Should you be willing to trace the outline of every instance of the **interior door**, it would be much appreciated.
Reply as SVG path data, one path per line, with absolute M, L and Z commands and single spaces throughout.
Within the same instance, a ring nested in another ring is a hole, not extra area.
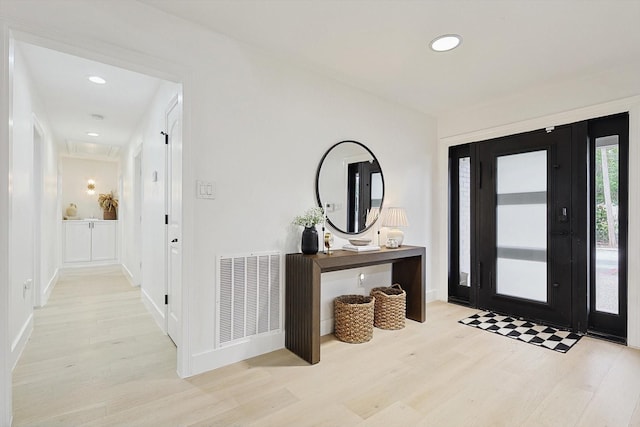
M 176 345 L 180 345 L 181 295 L 181 254 L 182 192 L 182 113 L 181 104 L 177 96 L 171 104 L 167 112 L 167 204 L 168 225 L 167 236 L 168 241 L 167 254 L 167 281 L 167 328 L 168 334 Z
M 475 182 L 478 206 L 476 228 L 479 237 L 475 243 L 476 262 L 474 274 L 478 290 L 478 307 L 562 326 L 571 326 L 571 223 L 571 126 L 566 126 L 547 131 L 543 130 L 493 140 L 477 144 L 477 178 Z

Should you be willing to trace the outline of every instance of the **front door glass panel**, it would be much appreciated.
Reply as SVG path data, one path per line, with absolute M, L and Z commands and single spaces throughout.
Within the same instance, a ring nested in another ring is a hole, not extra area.
M 618 191 L 619 183 L 619 153 L 618 135 L 595 138 L 595 226 L 596 248 L 595 281 L 595 306 L 597 311 L 613 314 L 619 314 L 618 242 L 619 238 L 618 214 L 619 210 Z
M 459 285 L 462 286 L 470 287 L 472 282 L 471 273 L 471 176 L 471 166 L 470 157 L 464 157 L 459 159 L 458 168 L 458 174 L 459 216 Z
M 547 149 L 523 153 L 498 156 L 496 166 L 496 291 L 500 295 L 547 303 Z

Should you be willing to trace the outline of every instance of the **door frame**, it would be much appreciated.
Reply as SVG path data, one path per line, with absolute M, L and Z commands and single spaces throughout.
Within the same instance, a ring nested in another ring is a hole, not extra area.
M 459 264 L 460 240 L 460 233 L 459 212 L 460 204 L 459 191 L 455 191 L 459 188 L 459 159 L 469 157 L 470 161 L 470 185 L 474 181 L 476 173 L 473 160 L 475 156 L 470 152 L 476 148 L 471 144 L 449 147 L 449 193 L 449 209 L 450 213 L 448 221 L 449 251 L 448 288 L 448 301 L 465 305 L 476 306 L 476 292 L 470 290 L 474 287 L 472 282 L 469 287 L 460 286 L 460 268 Z M 476 214 L 474 209 L 476 193 L 470 190 L 470 249 L 475 246 L 475 222 Z M 470 274 L 468 280 L 474 279 L 473 270 L 475 251 L 470 252 Z
M 575 186 L 586 188 L 589 183 L 589 171 L 586 167 L 589 155 L 585 144 L 589 135 L 589 122 L 610 118 L 614 116 L 626 116 L 628 120 L 626 129 L 628 146 L 625 160 L 626 164 L 621 166 L 621 174 L 627 174 L 627 189 L 620 189 L 631 198 L 628 187 L 630 171 L 628 165 L 631 160 L 629 132 L 633 129 L 640 129 L 640 121 L 630 111 L 640 112 L 640 97 L 636 97 L 634 102 L 615 102 L 593 109 L 580 110 L 582 115 L 567 115 L 564 119 L 572 128 L 572 137 L 571 176 Z M 572 286 L 572 330 L 583 333 L 593 333 L 589 328 L 588 312 L 590 280 L 590 244 L 592 240 L 590 228 L 590 216 L 586 214 L 573 216 L 572 243 L 572 283 L 585 283 L 585 286 Z M 501 138 L 500 134 L 514 133 L 530 123 L 542 123 L 550 121 L 548 117 L 518 124 L 445 139 L 451 149 L 479 140 L 480 136 L 496 136 L 495 140 Z M 590 200 L 588 192 L 574 192 L 571 199 L 571 208 L 573 213 L 590 212 Z M 631 315 L 639 317 L 633 308 L 633 301 L 638 299 L 638 290 L 629 292 L 627 288 L 627 298 L 625 306 L 627 311 L 627 326 Z M 627 265 L 624 271 L 628 288 L 629 276 L 634 276 L 633 272 L 637 273 L 636 268 Z M 630 337 L 628 333 L 638 335 L 640 331 L 627 328 L 627 341 L 631 338 L 635 344 L 634 336 Z M 624 253 L 630 252 L 628 227 L 625 234 L 627 248 Z M 450 260 L 454 252 L 451 249 L 451 229 L 448 230 Z M 473 143 L 471 149 L 472 165 L 475 161 Z M 627 200 L 626 212 L 628 224 L 628 211 L 631 200 Z M 476 262 L 472 261 L 472 269 L 476 266 Z M 452 218 L 450 210 L 447 218 Z M 471 292 L 473 301 L 475 290 Z M 575 122 L 570 122 L 571 116 Z M 471 307 L 477 306 L 474 302 Z M 636 153 L 635 158 L 640 158 Z M 472 172 L 476 169 L 472 166 Z
M 188 67 L 167 59 L 142 54 L 122 46 L 108 46 L 90 39 L 73 37 L 69 34 L 58 33 L 54 36 L 46 29 L 27 27 L 9 21 L 0 24 L 0 85 L 8 96 L 0 98 L 0 126 L 1 141 L 0 146 L 0 171 L 10 171 L 10 143 L 12 138 L 9 125 L 12 105 L 12 75 L 10 71 L 10 44 L 17 40 L 130 70 L 180 84 L 182 93 L 188 88 L 193 88 L 193 73 Z M 0 287 L 0 330 L 0 424 L 10 424 L 12 417 L 12 370 L 9 351 L 11 336 L 9 329 L 11 308 L 9 302 L 9 285 Z M 192 354 L 188 338 L 190 329 L 189 314 L 190 297 L 191 291 L 188 284 L 193 283 L 193 250 L 188 246 L 183 246 L 182 257 L 182 282 L 188 285 L 182 286 L 181 304 L 182 322 L 180 329 L 183 342 L 177 352 L 177 374 L 184 379 L 192 374 Z M 4 282 L 8 284 L 10 265 L 8 259 L 10 248 L 9 240 L 10 220 L 6 214 L 0 216 L 0 243 L 0 271 Z M 191 97 L 183 97 L 182 156 L 182 164 L 190 164 L 193 157 L 193 150 L 190 144 L 191 136 L 189 113 L 191 109 Z M 195 234 L 193 223 L 194 209 L 195 202 L 187 198 L 182 200 L 183 220 L 182 234 L 185 240 L 192 241 Z M 9 175 L 5 173 L 0 173 L 0 210 L 8 212 L 10 208 Z M 182 184 L 195 181 L 194 168 L 182 167 Z
M 171 232 L 171 226 L 173 219 L 171 213 L 171 206 L 173 202 L 173 195 L 172 186 L 177 183 L 181 193 L 183 175 L 174 177 L 173 159 L 171 147 L 173 142 L 170 138 L 171 133 L 169 120 L 172 112 L 177 108 L 178 119 L 181 124 L 181 133 L 183 126 L 183 111 L 181 101 L 181 95 L 179 93 L 171 99 L 165 111 L 165 136 L 166 140 L 165 149 L 165 214 L 167 219 L 165 222 L 165 245 L 164 249 L 165 267 L 165 294 L 168 299 L 168 303 L 165 303 L 165 330 L 167 334 L 179 348 L 182 342 L 182 316 L 176 320 L 178 326 L 175 328 L 176 336 L 172 336 L 169 323 L 172 311 L 173 303 L 173 296 L 171 291 L 176 288 L 180 294 L 182 294 L 182 282 L 176 284 L 172 282 L 171 259 L 171 252 L 172 248 L 171 239 L 175 237 Z M 182 221 L 178 226 L 178 236 L 176 236 L 178 247 L 182 247 Z M 178 259 L 179 269 L 182 272 L 182 259 Z M 184 313 L 181 307 L 177 307 L 179 313 Z M 181 295 L 178 304 L 183 300 Z M 181 220 L 183 216 L 181 212 L 180 216 Z M 180 208 L 182 209 L 181 201 Z
M 627 342 L 628 332 L 628 310 L 629 306 L 628 291 L 628 231 L 629 185 L 629 113 L 623 113 L 589 120 L 589 197 L 589 214 L 595 223 L 595 151 L 596 147 L 595 140 L 598 136 L 618 135 L 618 225 L 619 229 L 618 250 L 618 306 L 619 310 L 617 315 L 596 311 L 595 289 L 596 285 L 596 244 L 595 227 L 590 224 L 589 229 L 589 237 L 591 244 L 589 248 L 589 270 L 588 311 L 587 332 L 593 335 L 600 336 L 614 341 Z

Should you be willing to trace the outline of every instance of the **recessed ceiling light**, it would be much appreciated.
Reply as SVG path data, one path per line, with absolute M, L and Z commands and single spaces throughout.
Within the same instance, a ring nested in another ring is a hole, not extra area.
M 462 41 L 462 37 L 458 35 L 454 34 L 446 34 L 438 37 L 431 41 L 430 45 L 431 49 L 437 52 L 442 52 L 449 51 L 455 48 L 460 45 Z
M 98 133 L 94 132 L 87 132 L 87 135 L 93 137 L 98 137 L 99 135 Z
M 92 76 L 88 77 L 88 80 L 94 83 L 99 84 L 101 85 L 106 83 L 106 80 L 103 78 L 99 76 Z

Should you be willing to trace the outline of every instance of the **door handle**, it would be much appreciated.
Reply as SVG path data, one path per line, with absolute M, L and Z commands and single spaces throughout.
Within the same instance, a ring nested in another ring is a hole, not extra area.
M 560 286 L 560 284 L 558 283 L 554 283 L 551 285 L 555 288 L 559 288 Z
M 176 243 L 179 241 L 177 240 L 179 239 L 175 238 L 170 242 L 172 243 Z
M 562 207 L 560 210 L 560 215 L 558 216 L 558 220 L 560 223 L 564 223 L 568 221 L 568 212 L 567 207 Z
M 478 263 L 478 279 L 477 284 L 478 288 L 482 288 L 482 262 Z

